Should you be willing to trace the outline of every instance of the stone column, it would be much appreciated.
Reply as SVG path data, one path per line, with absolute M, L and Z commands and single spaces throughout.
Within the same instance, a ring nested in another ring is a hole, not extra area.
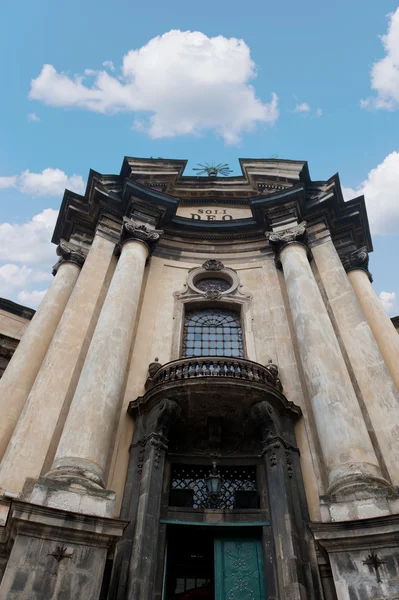
M 112 262 L 115 243 L 96 235 L 78 280 L 53 338 L 0 465 L 0 488 L 15 493 L 20 493 L 27 478 L 37 479 L 42 471 L 44 463 L 56 433 L 56 429 L 61 427 L 75 388 L 82 364 L 107 284 L 107 278 Z
M 334 331 L 318 287 L 309 264 L 310 253 L 306 245 L 306 227 L 304 223 L 292 229 L 266 234 L 276 253 L 277 264 L 282 266 L 287 288 L 287 292 L 306 382 L 328 477 L 328 493 L 348 491 L 354 487 L 364 485 L 389 485 L 381 476 L 379 465 Z
M 3 456 L 11 437 L 26 400 L 30 392 L 56 329 L 75 285 L 85 258 L 84 252 L 76 246 L 61 240 L 56 253 L 61 257 L 53 270 L 55 277 L 18 346 L 0 382 L 0 461 Z
M 372 286 L 372 277 L 368 270 L 368 255 L 366 246 L 346 255 L 343 259 L 343 263 L 348 275 L 351 284 L 362 308 L 375 339 L 397 389 L 399 390 L 399 336 L 390 319 L 384 309 Z
M 365 407 L 368 414 L 391 480 L 394 485 L 399 485 L 399 401 L 399 393 L 396 389 L 358 300 L 343 267 L 333 242 L 330 240 L 312 248 L 315 261 L 349 359 L 363 398 Z M 349 276 L 359 273 L 361 279 L 371 288 L 366 271 L 351 271 Z M 399 350 L 399 336 L 394 329 L 394 334 L 398 340 Z
M 57 450 L 54 462 L 48 477 L 59 480 L 70 480 L 76 478 L 89 487 L 105 487 L 105 472 L 112 438 L 117 421 L 129 354 L 140 296 L 145 265 L 149 250 L 149 245 L 157 240 L 162 232 L 143 224 L 140 225 L 130 219 L 125 218 L 120 242 L 121 254 L 106 297 L 87 355 L 86 359 Z

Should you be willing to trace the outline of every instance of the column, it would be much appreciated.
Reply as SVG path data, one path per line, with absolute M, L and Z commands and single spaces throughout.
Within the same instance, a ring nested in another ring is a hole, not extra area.
M 55 277 L 20 342 L 0 382 L 0 460 L 3 456 L 29 393 L 32 387 L 55 331 L 74 287 L 84 261 L 85 255 L 78 247 L 62 240 L 56 251 L 60 258 L 52 273 Z
M 121 252 L 87 355 L 86 359 L 57 450 L 54 462 L 48 477 L 55 479 L 68 479 L 76 477 L 89 487 L 104 487 L 105 473 L 113 433 L 116 425 L 129 354 L 140 296 L 145 265 L 149 253 L 150 245 L 157 241 L 161 232 L 125 217 L 120 242 Z
M 37 479 L 42 471 L 44 463 L 54 439 L 61 428 L 74 391 L 82 364 L 104 294 L 104 289 L 108 283 L 107 278 L 112 264 L 115 243 L 96 235 L 80 275 L 53 338 L 0 465 L 0 488 L 15 493 L 20 493 L 27 478 Z
M 348 491 L 355 486 L 376 484 L 388 485 L 381 475 L 379 466 L 336 336 L 318 287 L 309 264 L 310 253 L 306 245 L 306 227 L 303 223 L 292 229 L 266 234 L 276 253 L 277 264 L 282 266 L 306 383 L 312 407 L 323 457 L 328 476 L 328 493 Z
M 395 386 L 370 328 L 333 243 L 331 240 L 312 248 L 313 255 L 349 359 L 363 398 L 365 407 L 368 414 L 391 480 L 394 485 L 399 485 L 399 437 L 398 433 L 399 415 L 399 393 Z M 366 285 L 372 290 L 366 271 L 350 271 L 350 276 L 359 273 L 361 280 L 365 280 Z M 399 341 L 399 336 L 394 329 L 394 334 Z
M 363 247 L 346 255 L 343 259 L 343 263 L 348 275 L 349 279 L 368 322 L 386 364 L 397 389 L 399 390 L 399 336 L 390 319 L 384 309 L 372 286 L 372 279 L 371 275 L 368 271 L 368 255 L 366 247 Z

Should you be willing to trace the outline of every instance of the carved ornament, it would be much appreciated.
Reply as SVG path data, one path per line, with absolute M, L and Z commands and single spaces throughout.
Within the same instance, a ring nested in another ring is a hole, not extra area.
M 124 216 L 120 240 L 118 247 L 120 250 L 124 243 L 134 240 L 142 242 L 151 250 L 155 243 L 159 240 L 160 236 L 164 233 L 163 230 L 158 230 L 145 223 Z
M 202 268 L 208 271 L 220 271 L 224 269 L 224 265 L 221 261 L 214 259 L 209 259 L 203 263 Z
M 77 244 L 61 239 L 56 251 L 57 255 L 60 257 L 58 261 L 54 266 L 52 272 L 55 276 L 60 266 L 66 262 L 71 262 L 77 265 L 81 268 L 85 261 L 87 255 L 87 251 Z
M 369 261 L 369 257 L 366 245 L 354 251 L 350 252 L 345 255 L 341 257 L 342 263 L 344 267 L 346 272 L 353 270 L 362 270 L 366 272 L 371 283 L 373 280 L 372 276 L 368 269 Z
M 298 243 L 304 246 L 307 251 L 308 259 L 312 260 L 312 255 L 308 246 L 308 239 L 305 220 L 297 226 L 277 232 L 266 232 L 265 235 L 269 242 L 275 254 L 275 259 L 276 267 L 280 269 L 282 268 L 281 262 L 279 258 L 281 252 L 286 246 L 294 243 Z

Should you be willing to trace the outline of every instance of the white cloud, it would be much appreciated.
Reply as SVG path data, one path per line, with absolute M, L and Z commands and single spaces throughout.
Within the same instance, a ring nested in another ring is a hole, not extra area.
M 302 103 L 298 103 L 295 108 L 293 112 L 296 113 L 307 113 L 311 111 L 310 105 L 308 103 L 304 102 Z
M 30 264 L 39 264 L 51 262 L 55 262 L 55 248 L 50 242 L 58 214 L 58 211 L 49 208 L 36 215 L 29 221 L 22 224 L 0 223 L 0 262 L 18 262 Z
M 35 308 L 45 294 L 45 289 L 52 280 L 51 268 L 57 259 L 54 245 L 50 243 L 58 212 L 52 209 L 46 209 L 40 213 L 36 215 L 29 221 L 22 224 L 0 223 L 0 295 Z
M 19 303 L 23 305 L 28 306 L 32 308 L 37 308 L 44 296 L 47 290 L 41 290 L 43 291 L 35 290 L 29 291 L 23 290 L 18 293 L 17 298 Z
M 346 200 L 361 195 L 365 196 L 367 209 L 371 230 L 374 235 L 393 234 L 399 234 L 399 152 L 391 152 L 383 161 L 383 162 L 369 172 L 366 180 L 362 182 L 356 190 L 351 188 L 343 188 L 344 197 Z
M 27 114 L 27 119 L 32 122 L 39 122 L 41 120 L 39 116 L 32 112 Z
M 378 94 L 374 97 L 361 100 L 360 104 L 362 108 L 371 108 L 393 110 L 399 107 L 399 6 L 395 12 L 389 15 L 389 23 L 386 35 L 381 36 L 381 40 L 385 50 L 386 55 L 381 59 L 374 63 L 371 70 L 371 87 Z
M 23 193 L 35 196 L 58 196 L 63 195 L 65 188 L 67 188 L 83 195 L 85 187 L 84 181 L 80 175 L 75 174 L 69 177 L 62 170 L 58 169 L 46 168 L 40 173 L 35 173 L 28 170 L 23 171 L 21 174 L 7 177 L 0 177 L 0 189 L 16 187 Z
M 261 123 L 273 124 L 279 116 L 277 97 L 273 92 L 270 103 L 264 103 L 256 96 L 254 88 L 250 83 L 256 76 L 256 67 L 250 55 L 250 50 L 243 40 L 219 36 L 210 38 L 200 32 L 172 30 L 151 40 L 139 49 L 130 50 L 123 58 L 120 75 L 113 76 L 104 70 L 96 72 L 93 81 L 87 82 L 84 76 L 71 76 L 58 71 L 50 64 L 44 65 L 38 77 L 32 80 L 29 97 L 51 106 L 80 108 L 104 114 L 127 112 L 135 113 L 141 127 L 153 138 L 159 138 L 190 134 L 198 135 L 206 131 L 212 131 L 223 137 L 226 143 L 236 143 L 243 133 L 251 130 Z
M 379 298 L 385 310 L 388 314 L 388 315 L 392 316 L 396 309 L 396 293 L 394 292 L 387 292 L 383 291 L 379 294 Z
M 9 188 L 16 187 L 17 183 L 17 176 L 0 176 L 0 189 L 5 189 Z
M 108 68 L 109 70 L 114 71 L 115 69 L 115 67 L 112 61 L 104 61 L 102 64 L 102 65 L 104 68 Z
M 323 114 L 323 110 L 321 108 L 317 108 L 316 111 L 316 115 L 317 117 L 321 117 Z

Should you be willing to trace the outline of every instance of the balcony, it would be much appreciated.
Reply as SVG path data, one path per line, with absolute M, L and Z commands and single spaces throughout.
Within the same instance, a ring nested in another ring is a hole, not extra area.
M 287 407 L 293 405 L 284 397 L 277 365 L 270 363 L 265 366 L 249 360 L 239 358 L 215 357 L 195 357 L 176 360 L 162 365 L 157 362 L 150 363 L 148 371 L 148 376 L 145 387 L 146 393 L 130 403 L 128 412 L 134 417 L 144 404 L 149 408 L 166 397 L 174 398 L 183 405 L 189 406 L 189 412 L 196 411 L 200 405 L 210 413 L 214 412 L 227 402 L 229 411 L 236 410 L 239 406 L 243 410 L 257 402 L 268 398 L 272 405 L 280 408 L 282 403 Z
M 265 366 L 251 361 L 239 358 L 207 357 L 181 359 L 170 362 L 164 365 L 159 365 L 159 363 L 151 363 L 149 370 L 149 376 L 147 380 L 146 389 L 151 389 L 155 386 L 175 381 L 209 378 L 220 380 L 233 379 L 243 381 L 258 383 L 273 387 L 279 391 L 283 391 L 278 375 L 278 367 L 271 363 Z

